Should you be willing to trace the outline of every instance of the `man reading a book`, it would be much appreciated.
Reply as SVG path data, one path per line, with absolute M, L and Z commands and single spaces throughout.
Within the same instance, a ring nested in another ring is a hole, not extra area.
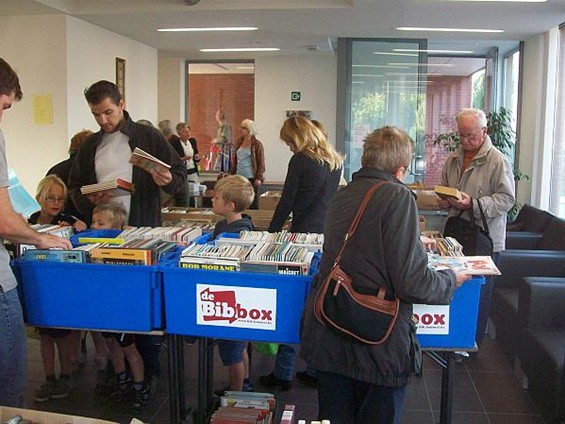
M 100 129 L 83 143 L 78 152 L 69 177 L 69 195 L 77 208 L 89 223 L 92 218 L 92 210 L 94 206 L 111 200 L 122 204 L 128 213 L 127 224 L 133 226 L 148 226 L 155 227 L 161 225 L 160 196 L 160 189 L 173 195 L 185 189 L 187 178 L 187 170 L 180 158 L 159 130 L 134 122 L 126 110 L 124 100 L 116 85 L 108 81 L 102 80 L 95 83 L 85 90 L 85 96 L 90 109 Z M 151 382 L 152 375 L 160 375 L 159 353 L 161 341 L 153 336 L 140 336 L 135 340 L 145 363 L 146 381 Z M 113 198 L 109 193 L 94 193 L 87 196 L 81 194 L 81 186 L 115 180 L 119 178 L 134 183 L 134 192 Z M 170 167 L 154 167 L 147 170 L 129 163 L 135 148 L 142 150 Z
M 92 209 L 96 204 L 104 203 L 111 200 L 123 204 L 128 214 L 128 224 L 135 226 L 159 226 L 161 222 L 159 187 L 171 195 L 184 190 L 186 182 L 186 168 L 176 153 L 160 132 L 154 128 L 135 123 L 125 109 L 125 103 L 116 85 L 108 81 L 101 80 L 95 83 L 85 91 L 85 96 L 93 116 L 101 129 L 86 140 L 79 150 L 69 177 L 69 193 L 78 210 L 90 221 Z M 90 194 L 86 196 L 80 193 L 81 186 L 115 180 L 119 178 L 134 184 L 134 193 L 113 197 L 109 190 Z M 147 170 L 135 167 L 129 162 L 132 152 L 137 148 L 141 149 L 163 162 L 170 165 L 168 169 L 157 167 Z
M 460 145 L 448 158 L 444 166 L 442 173 L 441 185 L 456 188 L 460 191 L 461 200 L 454 197 L 438 198 L 438 203 L 442 208 L 449 209 L 449 216 L 458 216 L 462 211 L 469 211 L 474 219 L 480 221 L 481 217 L 478 202 L 482 207 L 493 243 L 493 260 L 497 264 L 499 254 L 505 247 L 507 214 L 515 202 L 515 188 L 512 168 L 507 159 L 493 144 L 487 133 L 487 119 L 483 110 L 473 109 L 463 109 L 456 117 L 460 141 Z M 488 277 L 486 284 L 482 286 L 476 340 L 479 347 L 485 333 L 492 290 L 492 281 Z M 465 212 L 460 215 L 466 219 L 470 219 L 469 214 Z

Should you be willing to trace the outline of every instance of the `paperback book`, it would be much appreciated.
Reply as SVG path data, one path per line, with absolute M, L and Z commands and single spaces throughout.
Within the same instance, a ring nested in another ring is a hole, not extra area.
M 442 198 L 446 200 L 450 198 L 453 199 L 458 200 L 462 200 L 462 196 L 460 191 L 457 189 L 452 187 L 437 185 L 434 188 L 435 193 Z
M 457 257 L 441 256 L 430 254 L 428 256 L 428 266 L 434 270 L 440 270 L 451 269 L 457 272 L 472 275 L 500 275 L 500 272 L 490 256 L 465 256 Z
M 85 251 L 79 250 L 46 249 L 25 249 L 23 256 L 24 260 L 29 261 L 63 262 L 68 263 L 85 263 L 87 260 Z
M 137 147 L 136 147 L 129 160 L 129 162 L 138 167 L 147 171 L 151 171 L 152 169 L 156 169 L 162 172 L 164 172 L 171 168 L 170 165 L 160 160 L 152 155 Z
M 82 186 L 80 190 L 83 195 L 102 192 L 107 191 L 111 191 L 113 196 L 116 197 L 131 194 L 134 190 L 134 184 L 118 177 L 117 179 L 109 181 L 93 184 Z

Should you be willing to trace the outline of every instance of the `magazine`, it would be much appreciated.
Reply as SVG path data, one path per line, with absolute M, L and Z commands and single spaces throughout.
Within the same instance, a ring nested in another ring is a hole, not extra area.
M 472 275 L 499 275 L 501 274 L 490 256 L 463 256 L 459 257 L 445 256 L 430 254 L 428 256 L 428 267 L 434 270 L 444 270 L 450 268 L 457 272 Z

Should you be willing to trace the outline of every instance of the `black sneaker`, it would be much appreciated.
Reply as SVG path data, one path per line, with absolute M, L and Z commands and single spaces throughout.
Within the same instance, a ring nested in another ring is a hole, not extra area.
M 272 372 L 268 375 L 259 377 L 259 381 L 265 386 L 273 388 L 279 388 L 283 391 L 287 391 L 291 389 L 292 385 L 292 381 L 284 380 L 277 378 Z
M 134 398 L 131 406 L 134 411 L 138 411 L 142 409 L 148 403 L 150 395 L 150 389 L 149 385 L 145 384 L 141 390 L 134 389 L 133 392 Z
M 312 376 L 305 371 L 301 371 L 303 372 L 297 372 L 296 375 L 298 381 L 307 386 L 315 388 L 317 387 L 317 378 L 313 376 Z

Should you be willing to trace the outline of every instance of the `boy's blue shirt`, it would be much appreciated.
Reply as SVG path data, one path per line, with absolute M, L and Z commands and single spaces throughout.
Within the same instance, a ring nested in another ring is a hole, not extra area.
M 255 230 L 252 220 L 251 215 L 243 214 L 241 219 L 229 223 L 228 224 L 226 218 L 216 223 L 213 235 L 214 240 L 219 234 L 224 233 L 238 233 L 242 231 L 251 231 Z

